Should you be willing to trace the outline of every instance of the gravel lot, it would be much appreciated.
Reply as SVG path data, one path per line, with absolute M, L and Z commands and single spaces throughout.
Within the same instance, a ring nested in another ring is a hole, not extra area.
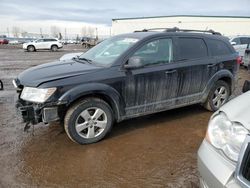
M 48 126 L 41 124 L 36 126 L 27 133 L 22 132 L 24 125 L 16 115 L 14 105 L 16 94 L 11 82 L 14 77 L 27 68 L 40 64 L 56 60 L 66 53 L 83 51 L 82 46 L 69 45 L 56 52 L 43 51 L 31 53 L 25 52 L 18 46 L 0 46 L 0 79 L 4 82 L 5 90 L 0 92 L 0 187 L 131 187 L 198 187 L 198 177 L 196 161 L 197 157 L 197 151 L 204 137 L 208 121 L 212 113 L 205 110 L 198 105 L 178 109 L 147 116 L 126 121 L 115 125 L 110 135 L 104 140 L 95 144 L 83 146 L 73 143 L 67 138 L 66 134 L 59 125 L 55 123 Z M 244 68 L 240 68 L 239 83 L 235 95 L 239 95 L 244 79 L 250 79 L 250 76 Z

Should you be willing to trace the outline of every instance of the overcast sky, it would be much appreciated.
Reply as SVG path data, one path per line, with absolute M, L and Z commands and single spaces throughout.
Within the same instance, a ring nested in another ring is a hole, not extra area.
M 75 28 L 79 28 L 79 26 L 85 23 L 94 24 L 100 24 L 100 26 L 111 26 L 111 18 L 158 16 L 171 15 L 205 15 L 250 16 L 250 0 L 121 0 L 56 0 L 0 0 L 0 5 L 1 9 L 0 14 L 0 32 L 5 31 L 7 27 L 18 26 L 34 32 L 40 27 L 44 28 L 48 25 L 56 25 Z

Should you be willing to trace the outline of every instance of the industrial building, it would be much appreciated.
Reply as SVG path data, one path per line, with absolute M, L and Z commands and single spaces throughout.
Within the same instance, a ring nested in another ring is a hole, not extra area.
M 177 15 L 175 16 L 168 16 L 146 17 L 128 18 L 124 18 L 112 19 L 112 34 L 114 35 L 131 32 L 138 30 L 146 29 L 151 28 L 168 28 L 177 27 L 183 29 L 192 29 L 207 30 L 211 29 L 219 32 L 224 35 L 228 36 L 243 35 L 250 35 L 250 17 L 230 16 L 210 16 L 188 15 Z

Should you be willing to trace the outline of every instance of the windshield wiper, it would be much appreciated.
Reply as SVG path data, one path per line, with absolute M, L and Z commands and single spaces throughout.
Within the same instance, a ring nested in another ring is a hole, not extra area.
M 79 58 L 79 56 L 75 56 L 77 57 L 73 57 L 72 59 L 78 62 L 79 62 L 83 63 L 86 62 L 90 64 L 92 64 L 92 60 L 85 58 Z M 83 62 L 83 61 L 84 61 L 85 62 Z
M 78 57 L 79 60 L 83 60 L 90 64 L 92 64 L 92 60 L 86 58 L 80 57 L 82 58 Z

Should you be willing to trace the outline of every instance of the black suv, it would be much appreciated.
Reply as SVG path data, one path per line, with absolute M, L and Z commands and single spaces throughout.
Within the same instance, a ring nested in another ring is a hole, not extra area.
M 239 60 L 236 52 L 226 38 L 215 32 L 211 31 L 207 34 L 182 30 L 174 28 L 160 32 L 148 30 L 115 36 L 104 41 L 80 56 L 68 61 L 54 62 L 33 67 L 21 73 L 13 82 L 19 93 L 19 99 L 17 103 L 17 108 L 21 112 L 24 122 L 35 124 L 42 122 L 48 123 L 52 121 L 61 120 L 68 135 L 73 141 L 82 144 L 94 143 L 102 139 L 111 129 L 113 123 L 127 119 L 189 105 L 199 103 L 209 110 L 215 111 L 226 102 L 234 89 L 234 83 L 237 73 Z

